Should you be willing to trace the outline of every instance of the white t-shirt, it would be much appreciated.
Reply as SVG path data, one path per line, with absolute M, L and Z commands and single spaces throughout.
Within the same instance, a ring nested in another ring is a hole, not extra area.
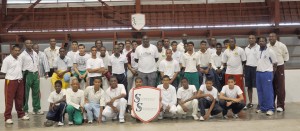
M 199 62 L 200 60 L 199 64 L 200 62 L 200 67 L 208 67 L 210 62 L 211 54 L 209 51 L 210 50 L 206 50 L 204 53 L 200 51 L 198 51 L 199 57 Z
M 142 72 L 143 73 L 151 73 L 157 71 L 157 65 L 155 59 L 156 58 L 158 58 L 158 52 L 157 47 L 151 44 L 150 45 L 148 48 L 145 48 L 141 45 L 140 45 L 136 48 L 135 55 L 135 59 L 138 59 L 138 71 Z
M 172 57 L 173 59 L 179 62 L 180 62 L 181 56 L 182 56 L 182 52 L 178 51 L 174 52 L 173 51 Z
M 62 99 L 66 94 L 66 90 L 65 89 L 61 89 L 60 93 L 58 95 L 56 91 L 52 91 L 49 96 L 48 98 L 48 102 L 53 103 L 54 103 Z M 59 105 L 59 103 L 55 104 L 58 105 Z
M 194 95 L 195 92 L 197 92 L 196 87 L 193 85 L 187 85 L 189 86 L 188 89 L 184 89 L 183 87 L 180 87 L 177 92 L 177 98 L 182 100 L 183 101 L 184 101 L 190 98 Z
M 94 86 L 89 86 L 84 90 L 84 94 L 86 98 L 87 98 L 89 103 L 101 104 L 99 105 L 101 106 L 105 106 L 105 98 L 106 98 L 104 90 L 102 88 L 98 88 L 100 89 L 96 92 L 95 93 Z
M 86 53 L 84 54 L 86 55 L 81 56 L 79 53 L 75 55 L 73 63 L 76 64 L 77 64 L 77 69 L 80 71 L 85 71 L 86 69 L 86 63 L 89 58 L 91 58 L 91 55 Z
M 289 53 L 287 48 L 286 45 L 279 41 L 276 41 L 276 42 L 273 47 L 269 42 L 267 45 L 267 47 L 271 49 L 275 52 L 278 63 L 277 65 L 283 65 L 285 61 L 288 61 L 289 59 Z
M 161 84 L 156 87 L 160 89 L 161 89 L 162 104 L 166 106 L 170 105 L 169 106 L 175 105 L 177 104 L 177 100 L 176 91 L 175 87 L 171 85 L 169 85 L 168 89 L 165 89 L 163 86 L 163 84 Z
M 233 50 L 229 49 L 229 48 L 225 50 L 223 56 L 222 61 L 223 63 L 227 63 L 226 74 L 243 74 L 243 70 L 242 61 L 246 61 L 246 57 L 245 53 L 243 49 L 239 47 L 237 47 Z
M 222 62 L 223 53 L 222 51 L 220 55 L 217 55 L 217 53 L 212 54 L 210 62 L 212 66 L 212 67 L 214 70 L 218 69 L 219 66 L 221 70 L 224 68 Z
M 22 79 L 23 75 L 22 77 L 22 62 L 20 58 L 19 57 L 16 59 L 11 55 L 8 56 L 4 59 L 2 64 L 1 71 L 3 73 L 5 73 L 5 79 L 10 80 L 15 80 Z
M 257 71 L 262 72 L 272 72 L 273 70 L 273 64 L 277 63 L 277 58 L 273 50 L 269 48 L 264 49 L 266 50 L 258 51 L 260 52 L 256 54 L 258 55 L 256 56 L 258 60 L 257 65 Z
M 87 63 L 86 69 L 94 69 L 104 67 L 104 65 L 102 59 L 98 58 L 94 59 L 95 58 L 90 58 L 89 60 L 88 58 L 86 65 Z M 94 77 L 101 76 L 101 73 L 88 73 L 89 78 L 90 77 Z
M 110 56 L 109 55 L 105 55 L 105 57 L 101 57 L 101 56 L 98 58 L 102 59 L 105 69 L 108 69 L 108 64 L 110 60 Z
M 73 64 L 74 62 L 73 63 L 74 59 L 75 55 L 79 53 L 79 51 L 73 52 L 74 51 L 69 51 L 66 56 L 68 56 L 71 60 Z
M 211 91 L 208 91 L 205 84 L 204 84 L 200 86 L 199 90 L 203 92 L 203 94 L 209 94 L 213 96 L 215 100 L 218 100 L 218 90 L 214 87 L 213 86 Z M 210 97 L 205 97 L 205 99 L 209 100 L 210 101 L 211 101 Z
M 235 84 L 233 89 L 230 89 L 228 85 L 227 85 L 223 86 L 223 87 L 220 93 L 223 93 L 226 97 L 230 98 L 234 98 L 234 99 L 238 97 L 239 94 L 240 96 L 243 92 L 240 88 L 240 87 L 236 85 Z
M 123 94 L 127 95 L 126 94 L 125 86 L 123 84 L 119 84 L 118 83 L 117 88 L 113 89 L 110 87 L 106 90 L 106 97 L 107 95 L 106 100 L 106 102 L 112 101 L 110 100 L 122 94 Z M 119 99 L 117 100 L 116 101 L 116 102 L 120 100 Z
M 70 89 L 69 87 L 66 91 L 66 98 L 67 104 L 72 106 L 76 108 L 77 109 L 79 109 L 80 105 L 81 106 L 83 107 L 85 103 L 84 91 L 83 91 L 80 89 L 77 90 L 77 92 L 75 92 L 72 90 L 72 86 Z
M 160 72 L 164 72 L 164 75 L 168 75 L 170 78 L 174 78 L 173 77 L 175 73 L 180 71 L 180 67 L 178 62 L 176 60 L 168 61 L 166 59 L 164 60 L 163 60 L 160 62 L 159 69 Z
M 258 62 L 257 56 L 259 52 L 260 46 L 258 44 L 254 44 L 256 45 L 251 48 L 250 49 L 250 45 L 248 45 L 245 49 L 246 59 L 247 57 L 246 65 L 249 66 L 256 67 L 257 65 L 257 60 Z
M 71 59 L 69 57 L 65 56 L 65 58 L 63 60 L 59 57 L 57 57 L 54 59 L 53 68 L 57 68 L 57 70 L 59 70 L 63 71 L 67 70 L 68 67 L 72 67 L 73 65 Z
M 125 55 L 121 55 L 118 57 L 117 57 L 113 54 L 112 54 L 108 63 L 109 64 L 107 65 L 112 67 L 112 73 L 115 74 L 121 74 L 125 73 L 125 69 L 124 64 L 127 64 L 128 62 L 128 61 Z
M 59 56 L 59 51 L 60 47 L 57 46 L 56 45 L 54 50 L 50 50 L 52 49 L 49 47 L 44 50 L 45 55 L 46 54 L 49 64 L 50 68 L 53 68 L 53 63 L 55 58 Z
M 195 72 L 199 71 L 197 69 L 197 65 L 200 65 L 199 60 L 199 54 L 197 52 L 193 52 L 193 54 L 191 55 L 187 53 L 189 52 L 185 53 L 182 55 L 180 63 L 182 63 L 182 66 L 185 67 L 185 72 Z

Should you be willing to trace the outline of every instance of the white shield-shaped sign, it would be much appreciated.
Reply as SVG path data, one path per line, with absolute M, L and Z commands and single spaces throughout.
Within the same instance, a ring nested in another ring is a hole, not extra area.
M 145 15 L 143 14 L 138 13 L 136 14 L 131 15 L 131 23 L 133 28 L 139 31 L 140 30 L 145 26 Z
M 159 114 L 161 106 L 161 102 L 160 99 L 161 93 L 160 89 L 152 87 L 142 86 L 144 87 L 135 88 L 133 89 L 132 104 L 132 109 L 134 113 L 135 117 L 142 121 L 146 123 L 151 121 L 156 118 Z

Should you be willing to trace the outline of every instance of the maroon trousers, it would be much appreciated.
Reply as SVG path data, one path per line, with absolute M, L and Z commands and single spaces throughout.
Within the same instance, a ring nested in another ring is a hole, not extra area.
M 17 112 L 18 118 L 24 117 L 25 113 L 22 108 L 23 108 L 24 94 L 24 84 L 22 80 L 5 80 L 5 91 L 4 89 L 5 95 L 5 114 L 4 112 L 5 121 L 8 119 L 12 119 L 12 117 L 11 113 L 13 105 L 14 99 L 15 101 L 15 108 Z
M 274 75 L 273 83 L 274 93 L 274 103 L 276 99 L 277 96 L 277 107 L 282 107 L 280 108 L 286 109 L 284 108 L 285 104 L 285 78 L 284 69 L 284 65 L 279 65 L 281 66 L 277 66 L 277 69 Z

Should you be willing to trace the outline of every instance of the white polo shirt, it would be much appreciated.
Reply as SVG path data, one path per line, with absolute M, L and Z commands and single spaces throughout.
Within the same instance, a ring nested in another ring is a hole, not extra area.
M 105 69 L 108 69 L 108 64 L 110 60 L 110 56 L 109 55 L 105 55 L 105 57 L 101 57 L 101 56 L 98 58 L 102 59 L 104 66 Z
M 125 55 L 121 55 L 121 53 L 119 57 L 117 57 L 113 54 L 112 54 L 110 59 L 108 63 L 109 64 L 107 65 L 112 67 L 112 73 L 115 74 L 121 74 L 125 73 L 125 69 L 124 64 L 127 64 L 128 62 L 128 61 Z
M 216 48 L 211 48 L 210 46 L 207 50 L 209 51 L 211 55 L 215 53 L 216 53 Z
M 170 84 L 169 85 L 168 89 L 165 89 L 163 86 L 163 84 L 161 84 L 156 87 L 161 90 L 162 104 L 166 106 L 170 105 L 169 106 L 175 105 L 177 104 L 177 100 L 176 91 L 175 87 Z
M 257 65 L 257 71 L 262 72 L 272 72 L 273 70 L 273 64 L 277 63 L 277 58 L 275 52 L 271 49 L 267 47 L 267 48 L 263 50 L 259 50 L 259 52 L 256 56 L 258 60 Z
M 52 49 L 49 47 L 44 50 L 44 52 L 46 55 L 49 62 L 50 69 L 51 68 L 53 68 L 53 64 L 54 60 L 58 55 L 59 57 L 59 51 L 60 47 L 57 46 L 56 45 L 54 50 L 50 50 Z
M 199 56 L 199 62 L 200 60 L 199 64 L 200 62 L 200 67 L 208 67 L 210 62 L 211 54 L 209 50 L 207 49 L 204 53 L 199 50 L 198 52 Z
M 181 56 L 182 56 L 182 52 L 178 51 L 174 52 L 173 51 L 172 57 L 173 59 L 179 62 L 180 62 Z
M 135 57 L 134 59 L 135 53 L 136 52 L 129 52 L 130 56 L 129 54 L 131 60 L 130 61 L 131 67 L 136 70 L 138 69 L 138 63 L 135 62 Z
M 208 94 L 212 95 L 215 100 L 218 100 L 218 90 L 214 87 L 213 86 L 211 91 L 207 90 L 206 85 L 204 84 L 200 86 L 199 90 L 203 92 L 203 94 Z M 208 100 L 211 101 L 210 97 L 209 98 L 208 96 L 204 98 Z
M 100 106 L 105 106 L 105 98 L 106 98 L 104 90 L 102 88 L 98 88 L 100 89 L 96 92 L 95 93 L 94 86 L 89 86 L 84 90 L 84 94 L 86 98 L 87 98 L 89 103 L 100 104 Z
M 197 67 L 197 65 L 200 65 L 199 60 L 199 54 L 197 52 L 193 52 L 193 54 L 191 55 L 187 53 L 189 52 L 185 53 L 184 53 L 181 58 L 181 62 L 183 67 L 185 67 L 185 72 L 198 72 Z
M 151 44 L 150 45 L 148 48 L 146 48 L 141 45 L 138 46 L 135 51 L 135 59 L 138 59 L 138 71 L 142 72 L 143 73 L 151 73 L 157 71 L 157 64 L 155 60 L 155 58 L 158 58 L 159 56 L 158 52 L 157 47 Z
M 27 70 L 31 72 L 37 72 L 38 70 L 39 58 L 36 52 L 32 50 L 32 55 L 31 55 L 25 50 L 24 50 L 19 57 L 22 59 L 22 66 L 23 64 L 22 69 L 23 71 Z
M 66 98 L 67 104 L 72 106 L 77 109 L 79 109 L 80 105 L 81 106 L 83 107 L 85 103 L 84 91 L 83 91 L 80 89 L 79 88 L 77 92 L 75 92 L 71 89 L 73 88 L 71 87 L 67 89 L 66 94 Z
M 223 63 L 227 63 L 226 74 L 243 74 L 243 70 L 242 61 L 246 61 L 246 57 L 245 53 L 243 49 L 239 47 L 237 47 L 233 50 L 229 49 L 229 48 L 225 50 L 223 55 L 222 62 Z
M 177 98 L 182 100 L 183 101 L 184 101 L 192 97 L 193 95 L 194 97 L 194 93 L 198 92 L 197 91 L 195 86 L 193 85 L 188 85 L 188 89 L 184 89 L 183 87 L 180 87 L 177 92 Z
M 175 73 L 180 71 L 180 67 L 178 62 L 176 60 L 168 61 L 165 59 L 161 61 L 159 66 L 159 70 L 160 72 L 164 72 L 164 75 L 166 75 L 170 77 L 170 78 L 174 78 L 173 77 Z
M 56 91 L 52 91 L 50 94 L 48 98 L 48 102 L 50 103 L 54 103 L 62 99 L 66 94 L 66 90 L 65 89 L 61 89 L 60 93 L 58 95 Z M 60 105 L 58 102 L 56 105 Z
M 177 51 L 181 51 L 179 52 L 184 53 L 185 51 L 184 47 L 184 43 L 182 42 L 180 42 L 177 46 Z
M 234 98 L 234 99 L 238 97 L 239 94 L 240 96 L 243 92 L 240 88 L 240 87 L 236 85 L 235 84 L 233 89 L 230 89 L 228 85 L 227 85 L 223 86 L 223 87 L 220 93 L 223 93 L 226 97 L 230 98 Z
M 69 51 L 66 56 L 68 56 L 71 60 L 73 64 L 74 62 L 73 63 L 74 59 L 75 55 L 79 53 L 79 51 L 73 52 L 74 51 Z
M 80 71 L 86 71 L 86 63 L 89 58 L 91 58 L 91 55 L 86 53 L 84 54 L 86 55 L 81 56 L 79 53 L 75 55 L 73 63 L 76 64 L 77 64 L 77 69 Z
M 257 65 L 257 60 L 258 62 L 257 55 L 259 52 L 260 46 L 258 44 L 254 44 L 256 45 L 251 48 L 250 49 L 250 45 L 249 45 L 245 48 L 246 60 L 247 58 L 246 63 L 247 66 L 256 67 Z
M 22 77 L 22 62 L 19 56 L 16 60 L 12 55 L 10 55 L 8 56 L 4 59 L 2 64 L 1 71 L 3 73 L 5 73 L 5 79 L 10 80 L 17 80 L 22 79 L 23 75 Z
M 59 57 L 56 57 L 53 64 L 53 68 L 57 68 L 57 70 L 66 71 L 68 68 L 73 66 L 72 62 L 70 58 L 66 56 L 64 57 L 66 58 L 62 59 L 58 56 Z
M 110 87 L 106 90 L 106 100 L 105 98 L 106 102 L 112 101 L 110 100 L 122 94 L 123 94 L 127 95 L 126 94 L 125 86 L 123 84 L 119 84 L 118 83 L 117 88 L 113 89 Z M 116 102 L 120 101 L 118 100 L 120 99 L 116 100 Z
M 269 42 L 267 45 L 267 47 L 271 49 L 275 52 L 277 58 L 278 64 L 276 65 L 280 66 L 278 65 L 283 65 L 285 61 L 288 61 L 289 59 L 289 53 L 287 48 L 286 45 L 279 41 L 276 41 L 276 42 L 273 47 Z
M 159 53 L 158 51 L 159 57 L 158 57 L 158 61 L 157 61 L 157 68 L 159 68 L 159 64 L 160 64 L 160 62 L 165 59 L 166 59 L 166 53 L 165 53 L 165 50 L 162 51 L 162 52 Z M 164 48 L 163 48 L 164 49 Z
M 91 58 L 87 60 L 86 70 L 87 69 L 94 69 L 103 67 L 104 69 L 104 65 L 102 59 L 98 58 L 94 59 L 95 58 Z M 94 77 L 101 76 L 101 73 L 88 73 L 89 78 L 90 77 Z
M 211 63 L 213 69 L 216 70 L 217 70 L 219 66 L 221 70 L 224 68 L 222 62 L 223 53 L 222 51 L 220 55 L 217 55 L 217 53 L 212 54 L 211 57 L 210 63 Z

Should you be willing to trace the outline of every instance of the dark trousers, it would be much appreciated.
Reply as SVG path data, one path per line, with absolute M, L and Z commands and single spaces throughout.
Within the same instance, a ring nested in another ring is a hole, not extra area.
M 205 114 L 205 109 L 209 109 L 212 103 L 212 101 L 210 101 L 205 98 L 201 98 L 197 101 L 199 101 L 198 103 L 200 110 L 201 116 L 204 116 Z M 221 113 L 223 109 L 219 106 L 218 102 L 216 102 L 211 112 L 211 115 L 216 115 L 220 113 L 220 111 Z
M 224 69 L 218 74 L 216 70 L 212 69 L 212 70 L 214 74 L 215 79 L 214 77 L 215 80 L 214 85 L 217 89 L 219 93 L 220 91 L 221 93 L 222 88 L 225 84 L 225 76 L 226 68 L 222 68 Z
M 24 117 L 25 113 L 22 108 L 23 108 L 24 94 L 24 84 L 22 80 L 5 80 L 5 90 L 4 88 L 5 96 L 5 111 L 4 113 L 5 121 L 8 119 L 12 119 L 12 117 L 11 113 L 14 101 L 15 101 L 15 108 L 17 112 L 18 118 Z
M 62 122 L 63 124 L 64 120 L 64 116 L 67 104 L 64 102 L 60 102 L 60 105 L 56 106 L 55 106 L 54 110 L 51 110 L 51 108 L 47 114 L 46 119 L 51 120 L 57 122 Z
M 127 87 L 128 85 L 127 81 L 127 77 L 124 72 L 124 74 L 123 74 L 113 74 L 113 76 L 115 76 L 117 78 L 118 84 L 123 84 L 125 87 L 126 92 L 127 96 L 126 94 L 126 101 L 128 97 L 128 92 Z
M 203 79 L 205 75 L 207 79 L 208 78 L 209 78 L 213 80 L 213 84 L 215 87 L 215 79 L 214 74 L 212 70 L 211 68 L 208 73 L 209 74 L 203 74 L 205 73 L 198 72 L 199 74 L 199 82 L 201 86 L 203 83 Z M 205 70 L 209 67 L 200 67 Z
M 223 116 L 226 115 L 227 115 L 228 109 L 232 109 L 232 111 L 234 114 L 238 114 L 245 106 L 245 104 L 243 103 L 233 103 L 229 106 L 227 108 L 226 103 L 226 101 L 222 100 L 219 102 L 219 103 L 222 108 L 223 108 L 223 113 L 222 111 Z
M 277 69 L 274 75 L 273 85 L 274 91 L 274 100 L 275 100 L 277 96 L 277 107 L 282 107 L 280 108 L 286 109 L 284 108 L 285 106 L 285 78 L 284 69 L 284 65 L 279 65 L 281 66 L 277 66 Z
M 50 68 L 49 74 L 48 72 L 49 77 L 53 77 L 52 76 L 54 72 L 54 68 Z

